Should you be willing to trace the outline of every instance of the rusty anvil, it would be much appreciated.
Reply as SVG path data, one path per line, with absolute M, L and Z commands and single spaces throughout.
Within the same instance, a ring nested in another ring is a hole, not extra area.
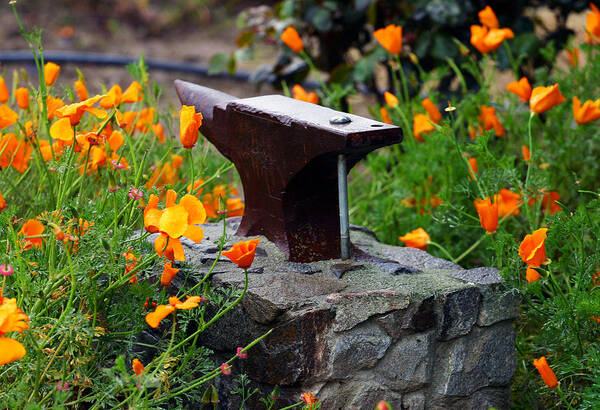
M 240 99 L 219 91 L 176 79 L 175 86 L 182 104 L 194 106 L 204 117 L 200 131 L 226 157 L 234 163 L 242 181 L 245 200 L 245 212 L 236 235 L 241 236 L 263 235 L 273 242 L 293 262 L 307 262 L 350 257 L 346 178 L 349 170 L 370 152 L 378 148 L 401 142 L 403 131 L 398 127 L 279 95 L 271 95 Z

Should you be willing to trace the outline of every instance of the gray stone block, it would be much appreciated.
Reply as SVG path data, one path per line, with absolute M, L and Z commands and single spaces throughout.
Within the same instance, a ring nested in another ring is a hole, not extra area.
M 401 409 L 402 398 L 400 394 L 384 390 L 382 386 L 375 382 L 371 381 L 352 381 L 344 383 L 334 381 L 326 384 L 318 393 L 318 397 L 321 403 L 321 409 L 334 410 L 373 410 L 380 400 L 386 400 L 395 409 Z
M 432 381 L 432 392 L 441 396 L 469 396 L 481 388 L 497 386 L 507 386 L 514 373 L 516 367 L 515 334 L 514 330 L 509 322 L 502 322 L 490 327 L 481 328 L 477 327 L 467 336 L 446 342 L 437 343 L 436 356 Z
M 364 323 L 346 332 L 339 334 L 335 334 L 333 339 L 329 343 L 329 362 L 331 367 L 328 376 L 331 379 L 343 379 L 351 377 L 356 372 L 362 369 L 374 367 L 379 359 L 383 357 L 391 343 L 391 338 L 378 326 L 373 323 Z
M 479 314 L 479 308 L 482 297 L 478 287 L 469 287 L 440 296 L 437 301 L 436 311 L 437 315 L 437 331 L 438 339 L 443 340 L 449 340 L 469 333 L 476 322 Z
M 433 360 L 435 353 L 435 335 L 433 331 L 421 334 L 417 334 L 405 337 L 392 346 L 384 357 L 380 362 L 376 370 L 377 374 L 384 378 L 384 383 L 393 390 L 402 392 L 420 389 L 429 383 L 431 379 Z
M 504 281 L 495 268 L 483 268 L 457 271 L 449 274 L 451 276 L 461 280 L 478 286 L 482 294 L 482 300 L 479 315 L 476 323 L 480 326 L 488 326 L 501 321 L 513 319 L 517 317 L 520 298 L 516 289 L 508 289 Z
M 392 336 L 392 341 L 395 342 L 402 337 L 418 332 L 423 332 L 435 326 L 434 301 L 434 297 L 432 296 L 423 300 L 417 302 L 413 302 L 405 309 L 400 309 L 380 316 L 374 319 L 376 323 L 382 327 L 388 335 Z
M 424 410 L 426 401 L 424 393 L 421 391 L 414 392 L 408 393 L 403 395 L 402 400 L 402 405 L 401 410 Z

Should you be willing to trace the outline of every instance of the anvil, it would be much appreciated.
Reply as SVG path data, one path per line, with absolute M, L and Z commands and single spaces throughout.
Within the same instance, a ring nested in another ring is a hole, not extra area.
M 349 244 L 347 221 L 347 194 L 345 187 L 347 173 L 358 161 L 377 148 L 401 142 L 403 133 L 399 127 L 279 95 L 270 95 L 241 99 L 212 89 L 176 79 L 175 86 L 182 104 L 194 106 L 204 117 L 200 131 L 224 156 L 234 163 L 242 182 L 245 201 L 245 212 L 236 235 L 241 236 L 263 235 L 275 244 L 292 262 L 308 262 L 346 257 L 342 249 Z

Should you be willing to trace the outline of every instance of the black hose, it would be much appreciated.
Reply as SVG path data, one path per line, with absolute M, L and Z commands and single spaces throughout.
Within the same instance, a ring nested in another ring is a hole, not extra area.
M 44 51 L 44 60 L 62 64 L 100 65 L 109 66 L 124 66 L 138 61 L 138 59 L 122 55 L 106 53 L 73 51 Z M 246 82 L 250 79 L 250 73 L 236 71 L 234 74 L 225 73 L 211 74 L 206 66 L 181 62 L 174 62 L 162 60 L 150 59 L 145 59 L 145 62 L 149 69 L 193 74 L 206 77 L 228 79 Z M 24 51 L 0 51 L 0 62 L 7 63 L 33 63 L 34 59 L 30 51 Z M 320 88 L 319 84 L 315 81 L 305 81 L 302 86 L 313 89 Z M 266 82 L 272 84 L 278 81 L 276 76 L 272 74 L 267 77 Z

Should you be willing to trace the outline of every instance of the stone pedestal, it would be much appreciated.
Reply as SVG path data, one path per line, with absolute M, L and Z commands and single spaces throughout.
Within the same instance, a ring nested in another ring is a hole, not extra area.
M 217 357 L 231 357 L 238 346 L 244 346 L 273 327 L 274 332 L 250 351 L 248 359 L 234 362 L 234 373 L 246 373 L 266 396 L 276 384 L 281 388 L 280 404 L 297 402 L 302 391 L 313 392 L 322 403 L 322 409 L 373 409 L 379 400 L 386 400 L 396 409 L 508 409 L 510 392 L 509 384 L 516 367 L 515 334 L 511 322 L 517 316 L 518 295 L 505 287 L 495 268 L 479 268 L 469 270 L 416 249 L 381 244 L 371 232 L 363 228 L 353 227 L 351 237 L 353 244 L 368 254 L 386 258 L 389 262 L 372 264 L 365 262 L 333 260 L 305 264 L 289 263 L 272 243 L 262 237 L 251 269 L 248 293 L 241 303 L 202 335 L 202 343 L 215 351 Z M 205 241 L 199 244 L 183 241 L 188 260 L 199 267 L 199 277 L 209 269 L 218 252 L 213 242 L 221 235 L 222 225 L 205 224 Z M 243 286 L 244 275 L 238 267 L 225 259 L 217 264 L 212 280 L 216 287 Z M 230 395 L 232 376 L 220 378 L 220 408 L 233 408 L 235 398 Z M 239 220 L 228 220 L 228 232 L 234 232 Z M 243 239 L 232 237 L 230 243 Z

